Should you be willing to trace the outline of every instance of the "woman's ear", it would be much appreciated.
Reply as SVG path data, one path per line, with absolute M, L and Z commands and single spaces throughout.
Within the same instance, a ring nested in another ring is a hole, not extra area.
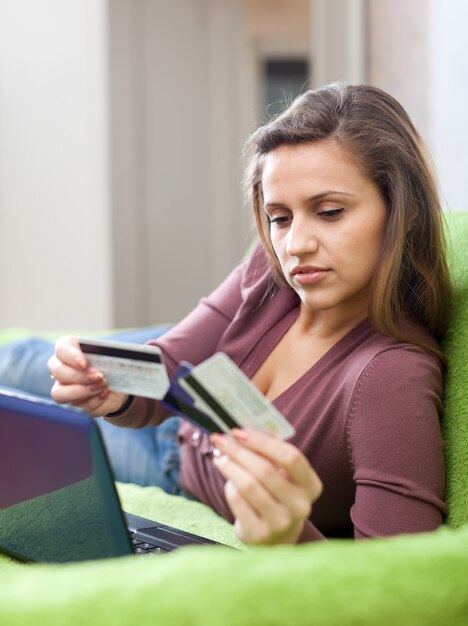
M 406 230 L 409 232 L 414 228 L 418 220 L 419 216 L 419 208 L 416 208 L 410 211 L 408 225 Z

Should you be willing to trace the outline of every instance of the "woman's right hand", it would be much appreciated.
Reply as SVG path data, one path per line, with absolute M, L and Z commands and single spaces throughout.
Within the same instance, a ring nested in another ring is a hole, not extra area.
M 119 410 L 125 403 L 128 397 L 125 393 L 111 391 L 108 386 L 103 373 L 91 368 L 79 346 L 78 339 L 74 336 L 62 336 L 56 341 L 55 354 L 48 360 L 48 367 L 54 380 L 54 384 L 51 391 L 52 398 L 59 403 L 67 403 L 84 410 L 96 418 Z

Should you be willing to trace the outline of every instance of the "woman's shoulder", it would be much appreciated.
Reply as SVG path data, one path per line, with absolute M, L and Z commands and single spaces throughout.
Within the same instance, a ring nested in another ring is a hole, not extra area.
M 441 362 L 431 351 L 416 343 L 388 336 L 378 332 L 371 326 L 370 322 L 366 320 L 348 337 L 349 349 L 346 367 L 348 379 L 352 386 L 361 387 L 365 382 L 367 389 L 372 383 L 372 386 L 390 389 L 405 385 L 409 386 L 417 381 L 421 384 L 425 381 L 428 385 L 438 390 L 442 389 L 443 368 Z M 430 345 L 438 345 L 433 337 L 422 327 L 412 324 L 409 336 Z
M 370 320 L 366 319 L 355 327 L 348 337 L 351 345 L 359 347 L 362 352 L 372 358 L 387 352 L 389 357 L 397 355 L 402 358 L 410 360 L 414 358 L 421 358 L 426 359 L 440 363 L 440 361 L 428 347 L 439 348 L 437 340 L 431 335 L 427 329 L 420 325 L 413 322 L 406 322 L 402 328 L 402 337 L 396 337 L 387 335 L 375 329 Z
M 441 361 L 433 352 L 419 344 L 409 341 L 386 336 L 374 330 L 370 329 L 366 338 L 362 343 L 356 355 L 357 363 L 354 382 L 359 393 L 364 390 L 368 393 L 383 394 L 416 394 L 422 389 L 426 392 L 431 391 L 441 398 L 443 391 L 443 367 Z M 429 345 L 437 345 L 435 339 L 422 327 L 412 324 L 410 336 Z

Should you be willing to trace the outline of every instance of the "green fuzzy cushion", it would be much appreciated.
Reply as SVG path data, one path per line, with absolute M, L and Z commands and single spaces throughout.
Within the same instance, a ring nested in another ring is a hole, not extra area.
M 18 565 L 3 559 L 0 563 L 0 625 L 5 626 L 129 625 L 202 626 L 312 625 L 401 626 L 460 626 L 468 624 L 468 526 L 455 531 L 443 528 L 433 533 L 364 542 L 338 541 L 294 547 L 258 548 L 241 551 L 226 547 L 187 547 L 169 555 L 146 557 L 137 556 L 67 565 Z M 231 527 L 203 505 L 168 495 L 156 488 L 143 488 L 132 485 L 119 485 L 124 508 L 135 513 L 171 523 L 190 531 L 201 532 L 216 540 L 239 546 Z
M 454 528 L 468 523 L 468 213 L 453 213 L 446 216 L 448 229 L 448 240 L 450 248 L 450 270 L 454 289 L 452 301 L 450 325 L 443 344 L 448 360 L 448 368 L 445 379 L 445 392 L 444 413 L 442 421 L 442 430 L 446 446 L 445 450 L 447 479 L 447 487 L 446 498 L 448 506 L 448 516 L 447 523 Z

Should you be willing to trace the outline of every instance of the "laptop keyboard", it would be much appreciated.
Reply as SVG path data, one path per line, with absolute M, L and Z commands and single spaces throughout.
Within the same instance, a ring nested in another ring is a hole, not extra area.
M 131 543 L 135 554 L 145 554 L 150 555 L 160 553 L 165 553 L 170 551 L 168 549 L 149 542 L 139 537 L 138 534 L 133 531 L 128 531 L 129 533 Z

